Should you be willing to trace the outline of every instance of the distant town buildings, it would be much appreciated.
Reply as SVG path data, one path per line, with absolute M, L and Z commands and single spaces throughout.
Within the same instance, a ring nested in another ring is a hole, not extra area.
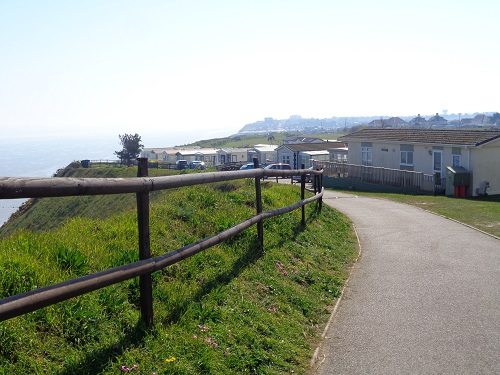
M 259 144 L 244 148 L 203 148 L 196 146 L 188 146 L 157 148 L 145 148 L 140 156 L 163 163 L 175 164 L 178 160 L 195 161 L 203 161 L 212 167 L 230 163 L 242 164 L 251 162 L 255 156 L 263 165 L 276 162 L 289 163 L 296 168 L 302 164 L 310 166 L 313 160 L 347 161 L 348 145 L 334 140 L 327 140 L 319 135 L 337 132 L 351 133 L 365 128 L 384 129 L 468 129 L 481 128 L 495 130 L 500 130 L 500 112 L 469 115 L 438 113 L 432 116 L 387 117 L 381 116 L 320 119 L 303 118 L 299 115 L 293 115 L 284 121 L 268 117 L 261 121 L 246 125 L 239 131 L 238 135 L 251 134 L 267 134 L 268 144 Z M 281 142 L 276 142 L 273 134 L 286 131 L 290 135 Z
M 498 112 L 465 114 L 460 113 L 456 114 L 449 114 L 446 109 L 442 114 L 436 113 L 432 116 L 428 115 L 406 116 L 393 117 L 383 116 L 351 117 L 335 117 L 324 119 L 308 118 L 304 118 L 299 115 L 292 115 L 287 119 L 275 119 L 271 117 L 266 117 L 263 121 L 259 121 L 246 125 L 240 130 L 238 134 L 269 134 L 283 132 L 302 134 L 313 134 L 330 133 L 333 131 L 340 131 L 349 132 L 348 128 L 359 127 L 398 128 L 469 128 L 500 127 L 500 115 Z
M 389 126 L 390 127 L 400 127 L 405 126 L 409 123 L 399 117 L 392 117 L 388 119 L 383 119 L 383 118 L 375 120 L 373 120 L 369 123 L 368 124 L 372 126 L 385 127 Z

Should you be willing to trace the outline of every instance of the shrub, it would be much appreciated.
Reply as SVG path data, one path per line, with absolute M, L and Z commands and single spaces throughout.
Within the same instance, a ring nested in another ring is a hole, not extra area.
M 55 254 L 55 258 L 56 262 L 62 270 L 80 275 L 84 274 L 87 268 L 87 262 L 86 258 L 82 253 L 77 250 L 71 249 L 66 247 L 60 246 Z

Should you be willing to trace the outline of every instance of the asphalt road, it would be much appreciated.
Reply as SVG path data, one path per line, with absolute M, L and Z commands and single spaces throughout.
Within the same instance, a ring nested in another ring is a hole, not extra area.
M 500 240 L 453 221 L 410 206 L 382 200 L 327 191 L 323 202 L 347 215 L 355 225 L 361 243 L 361 254 L 352 272 L 338 309 L 327 331 L 311 370 L 311 374 L 325 375 L 338 374 L 500 374 Z

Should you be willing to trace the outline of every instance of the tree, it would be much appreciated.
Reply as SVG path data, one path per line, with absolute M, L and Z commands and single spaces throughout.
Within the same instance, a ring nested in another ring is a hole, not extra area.
M 125 161 L 127 165 L 130 165 L 131 161 L 136 159 L 140 154 L 141 149 L 145 146 L 141 144 L 141 137 L 137 133 L 133 135 L 129 134 L 119 135 L 120 143 L 124 148 L 120 151 L 115 151 L 115 154 L 120 158 L 122 165 Z

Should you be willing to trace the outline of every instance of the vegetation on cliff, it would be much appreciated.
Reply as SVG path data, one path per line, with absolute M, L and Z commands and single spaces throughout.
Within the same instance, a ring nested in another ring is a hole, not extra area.
M 325 206 L 319 215 L 314 204 L 307 207 L 307 226 L 302 228 L 300 211 L 264 221 L 265 243 L 263 252 L 258 248 L 255 228 L 251 228 L 230 241 L 153 274 L 155 326 L 150 332 L 141 325 L 138 304 L 138 279 L 131 280 L 0 323 L 0 374 L 115 374 L 123 372 L 149 374 L 277 374 L 304 373 L 334 301 L 339 295 L 350 265 L 357 252 L 357 245 L 349 222 L 337 212 Z M 19 225 L 12 223 L 0 243 L 0 298 L 137 260 L 137 228 L 134 194 L 98 197 L 43 198 L 37 201 L 18 219 Z M 227 182 L 151 193 L 151 243 L 154 256 L 171 251 L 227 228 L 255 213 L 253 179 Z M 264 210 L 285 206 L 300 200 L 300 191 L 295 187 L 265 181 L 262 191 Z M 68 167 L 59 175 L 85 177 L 135 176 L 136 168 L 85 169 Z M 171 173 L 166 170 L 151 173 Z

